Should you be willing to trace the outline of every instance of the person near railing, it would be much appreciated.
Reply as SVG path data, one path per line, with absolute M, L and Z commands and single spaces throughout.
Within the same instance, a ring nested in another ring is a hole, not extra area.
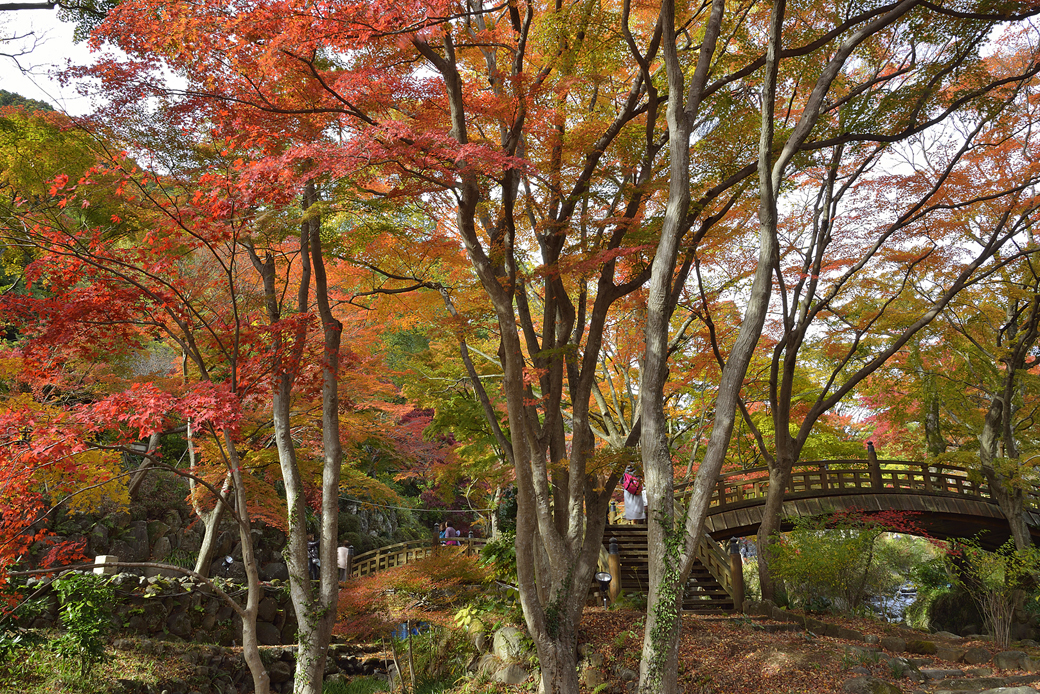
M 450 546 L 458 546 L 459 544 L 457 539 L 460 535 L 459 531 L 454 528 L 452 520 L 445 523 L 445 528 L 443 536 L 445 541 L 444 544 Z
M 621 485 L 624 492 L 624 500 L 625 518 L 636 524 L 646 524 L 646 518 L 645 506 L 646 502 L 641 478 L 637 476 L 634 466 L 628 465 L 621 481 Z

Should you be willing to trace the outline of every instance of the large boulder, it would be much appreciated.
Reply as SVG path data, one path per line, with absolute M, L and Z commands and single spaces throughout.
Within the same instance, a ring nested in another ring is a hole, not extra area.
M 108 527 L 103 524 L 99 523 L 92 528 L 88 538 L 88 548 L 91 553 L 97 555 L 104 555 L 109 553 L 110 541 Z
M 256 626 L 258 642 L 262 645 L 270 646 L 273 645 L 278 645 L 282 642 L 280 630 L 271 623 L 264 621 L 258 621 Z
M 581 674 L 581 681 L 590 693 L 596 690 L 607 682 L 606 676 L 604 672 L 600 667 L 585 667 Z
M 494 635 L 493 642 L 493 654 L 503 662 L 515 662 L 520 660 L 523 656 L 525 650 L 522 641 L 525 635 L 518 629 L 511 626 L 507 626 L 497 630 Z
M 888 636 L 880 638 L 880 645 L 886 650 L 896 653 L 905 652 L 907 645 L 906 639 L 895 637 Z
M 1009 650 L 997 653 L 992 658 L 994 666 L 1001 669 L 1023 669 L 1025 659 L 1029 656 L 1024 652 L 1019 650 Z
M 937 650 L 936 644 L 934 642 L 927 640 L 908 640 L 906 644 L 905 650 L 911 654 L 924 655 L 935 655 Z
M 148 535 L 148 539 L 150 543 L 154 544 L 160 537 L 164 537 L 170 531 L 170 526 L 162 521 L 156 520 L 147 523 L 146 526 Z
M 493 682 L 499 682 L 508 685 L 517 685 L 522 683 L 530 677 L 530 673 L 526 669 L 515 663 L 506 663 L 503 667 L 496 671 L 492 677 Z
M 267 669 L 272 683 L 278 684 L 289 681 L 293 676 L 294 669 L 292 665 L 286 662 L 280 660 L 271 664 Z
M 151 559 L 156 562 L 164 562 L 172 550 L 172 546 L 169 537 L 162 536 L 153 545 L 151 553 Z
M 259 620 L 273 623 L 277 617 L 278 605 L 276 601 L 271 596 L 266 596 L 259 602 L 257 615 Z
M 166 621 L 166 628 L 169 633 L 184 639 L 189 639 L 192 634 L 192 629 L 191 620 L 185 610 L 178 610 L 171 614 Z
M 267 564 L 262 567 L 260 571 L 261 579 L 266 581 L 281 580 L 289 580 L 289 572 L 285 563 L 276 561 Z
M 950 662 L 960 662 L 963 658 L 965 654 L 965 649 L 961 648 L 955 648 L 941 645 L 937 645 L 935 656 L 942 660 Z
M 977 665 L 986 663 L 990 661 L 992 657 L 992 653 L 986 648 L 976 646 L 967 649 L 962 658 L 963 662 L 970 665 Z
M 125 535 L 123 539 L 130 544 L 133 550 L 134 561 L 147 561 L 149 557 L 151 545 L 148 533 L 148 523 L 145 521 L 133 521 L 129 527 L 129 532 Z

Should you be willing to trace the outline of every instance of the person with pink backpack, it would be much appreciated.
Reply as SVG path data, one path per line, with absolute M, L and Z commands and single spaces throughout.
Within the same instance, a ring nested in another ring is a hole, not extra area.
M 628 465 L 621 481 L 621 485 L 624 492 L 624 510 L 626 519 L 637 524 L 646 524 L 645 498 L 642 481 L 637 475 L 634 466 Z

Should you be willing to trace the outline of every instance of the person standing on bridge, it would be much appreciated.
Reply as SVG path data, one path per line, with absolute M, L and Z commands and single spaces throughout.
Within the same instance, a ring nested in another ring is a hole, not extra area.
M 625 518 L 637 524 L 646 524 L 645 498 L 643 494 L 643 487 L 641 478 L 637 476 L 635 468 L 629 464 L 621 481 L 621 485 L 624 492 L 624 506 Z

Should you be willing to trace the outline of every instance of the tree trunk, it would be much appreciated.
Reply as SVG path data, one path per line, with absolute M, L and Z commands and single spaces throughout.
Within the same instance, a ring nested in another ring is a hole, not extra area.
M 290 571 L 291 594 L 298 620 L 297 668 L 294 683 L 294 694 L 321 694 L 328 646 L 335 621 L 338 598 L 337 537 L 338 531 L 339 491 L 342 457 L 339 420 L 338 378 L 342 325 L 332 314 L 318 223 L 313 217 L 309 221 L 309 245 L 316 300 L 323 330 L 322 437 L 323 466 L 322 473 L 321 525 L 319 541 L 321 565 L 317 585 L 310 578 L 306 563 L 306 536 L 302 531 L 292 534 L 294 556 L 301 560 L 303 573 Z M 309 209 L 318 200 L 314 184 L 309 181 L 304 192 L 304 210 Z M 302 507 L 302 485 L 294 491 L 297 505 Z M 293 479 L 299 480 L 298 470 Z
M 775 583 L 770 564 L 770 553 L 774 534 L 779 532 L 783 507 L 784 493 L 790 479 L 791 465 L 778 459 L 769 469 L 769 484 L 765 503 L 762 512 L 762 520 L 757 533 L 758 567 L 762 599 L 775 600 Z
M 570 694 L 580 690 L 575 634 L 561 634 L 559 639 L 539 639 L 536 643 L 539 656 L 540 678 L 538 689 L 539 694 Z
M 252 675 L 255 694 L 270 694 L 270 678 L 261 659 L 257 634 L 257 618 L 260 595 L 259 579 L 247 508 L 247 501 L 240 460 L 233 440 L 229 432 L 224 432 L 224 441 L 226 448 L 227 461 L 234 486 L 236 501 L 237 522 L 247 583 L 247 594 L 246 603 L 242 615 L 243 656 Z
M 225 512 L 232 481 L 232 474 L 229 470 L 220 491 L 220 498 L 215 501 L 214 509 L 205 512 L 195 495 L 202 492 L 193 478 L 188 478 L 191 495 L 193 510 L 203 523 L 204 531 L 199 553 L 196 560 L 194 571 L 205 577 L 209 577 L 211 567 L 215 554 L 217 533 Z M 196 460 L 193 441 L 192 421 L 188 420 L 186 433 L 189 458 L 189 470 L 193 476 L 196 472 Z
M 213 509 L 209 511 L 196 510 L 197 514 L 203 523 L 204 533 L 194 570 L 202 576 L 209 577 L 210 573 L 210 568 L 215 558 L 216 544 L 219 527 L 225 512 L 225 505 L 218 500 Z M 226 478 L 222 493 L 225 497 L 230 490 L 230 474 Z
M 1006 485 L 1003 476 L 996 472 L 993 467 L 983 468 L 989 489 L 1009 524 L 1013 540 L 1018 551 L 1023 551 L 1033 546 L 1032 537 L 1025 516 L 1025 496 L 1022 489 Z
M 1032 538 L 1024 514 L 1024 494 L 1023 489 L 1007 485 L 1005 476 L 996 468 L 997 451 L 1002 438 L 1005 405 L 1001 397 L 994 396 L 987 411 L 982 430 L 978 436 L 980 463 L 991 493 L 1009 524 L 1012 536 L 1017 550 L 1022 551 L 1033 546 Z M 1014 379 L 1013 373 L 1005 378 Z
M 131 499 L 134 499 L 139 489 L 152 465 L 152 459 L 146 456 L 143 460 L 133 476 L 128 486 L 128 494 Z M 161 433 L 155 432 L 149 438 L 147 446 L 147 453 L 151 454 L 160 446 Z

